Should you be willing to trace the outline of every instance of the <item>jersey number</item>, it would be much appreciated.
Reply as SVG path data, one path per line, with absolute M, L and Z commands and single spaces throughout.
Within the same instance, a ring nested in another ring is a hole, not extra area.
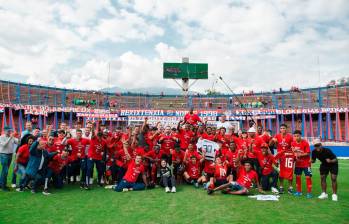
M 205 148 L 206 153 L 211 153 L 212 151 L 212 145 L 203 145 L 204 150 Z
M 288 168 L 293 168 L 293 158 L 286 158 L 285 163 L 285 167 Z

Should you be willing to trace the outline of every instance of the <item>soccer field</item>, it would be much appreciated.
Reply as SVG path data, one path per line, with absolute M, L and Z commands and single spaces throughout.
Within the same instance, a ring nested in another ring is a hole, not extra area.
M 0 192 L 0 223 L 94 223 L 217 223 L 349 223 L 349 161 L 341 160 L 339 166 L 339 202 L 329 200 L 320 200 L 316 198 L 320 192 L 320 183 L 318 170 L 319 162 L 313 166 L 313 187 L 314 199 L 306 199 L 304 195 L 300 198 L 288 195 L 282 195 L 279 202 L 264 202 L 242 196 L 234 196 L 217 193 L 211 196 L 201 189 L 196 189 L 191 186 L 179 186 L 176 194 L 166 194 L 162 188 L 137 192 L 125 192 L 119 193 L 94 186 L 91 191 L 80 190 L 78 185 L 67 186 L 62 190 L 52 190 L 53 195 L 45 196 L 40 193 L 34 195 L 29 192 L 19 193 L 14 191 L 8 192 Z M 328 177 L 328 192 L 331 193 L 330 182 Z

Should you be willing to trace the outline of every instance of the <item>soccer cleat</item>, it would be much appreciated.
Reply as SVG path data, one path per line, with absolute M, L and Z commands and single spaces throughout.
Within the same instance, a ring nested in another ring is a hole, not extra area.
M 165 187 L 165 191 L 166 193 L 170 193 L 170 191 L 169 187 Z
M 85 185 L 84 188 L 86 190 L 90 190 L 90 189 L 89 185 Z
M 284 194 L 284 188 L 280 187 L 279 192 L 280 194 Z
M 12 188 L 16 188 L 16 184 L 12 184 L 11 186 Z
M 293 194 L 293 189 L 291 188 L 288 189 L 288 194 L 292 194 L 291 195 Z
M 311 193 L 307 193 L 306 198 L 309 199 L 313 198 L 313 195 Z
M 279 194 L 279 192 L 277 188 L 271 187 L 271 192 L 275 194 Z
M 171 190 L 172 193 L 176 193 L 176 187 L 173 186 Z
M 127 188 L 123 188 L 122 192 L 123 191 L 124 192 L 128 192 L 130 190 Z
M 294 192 L 294 194 L 293 195 L 297 197 L 298 197 L 302 196 L 302 192 Z
M 21 188 L 17 188 L 16 191 L 19 192 L 23 192 L 25 191 Z
M 44 189 L 44 191 L 42 193 L 47 196 L 51 194 L 51 193 L 48 192 L 48 189 Z
M 196 182 L 195 181 L 194 185 L 197 189 L 199 186 L 200 185 Z
M 317 197 L 320 199 L 327 199 L 328 198 L 328 194 L 327 194 L 324 192 L 322 192 L 320 196 Z
M 213 190 L 209 188 L 207 191 L 207 194 L 210 195 L 214 193 L 214 191 Z
M 332 201 L 338 201 L 338 196 L 336 194 L 332 194 Z

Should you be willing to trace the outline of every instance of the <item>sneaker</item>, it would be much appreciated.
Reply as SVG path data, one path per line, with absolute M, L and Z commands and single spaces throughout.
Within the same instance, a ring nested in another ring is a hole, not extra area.
M 320 196 L 317 197 L 320 199 L 327 199 L 328 198 L 328 194 L 327 194 L 324 192 L 322 192 Z
M 165 191 L 166 193 L 170 193 L 170 191 L 169 187 L 165 187 Z
M 280 194 L 284 194 L 284 188 L 279 188 L 279 192 Z
M 214 191 L 213 190 L 209 188 L 207 191 L 208 196 L 209 195 L 213 194 Z
M 48 189 L 44 189 L 44 191 L 42 193 L 47 196 L 51 194 L 51 193 L 48 192 Z
M 332 194 L 332 201 L 338 201 L 338 196 L 336 194 Z
M 16 184 L 12 184 L 11 186 L 12 188 L 16 188 Z
M 23 192 L 25 191 L 21 188 L 17 188 L 16 191 L 19 192 Z
M 294 194 L 293 195 L 297 197 L 298 197 L 302 196 L 302 192 L 294 192 Z
M 176 193 L 176 187 L 172 187 L 171 191 L 172 193 Z
M 124 192 L 128 192 L 130 190 L 127 188 L 123 188 L 122 192 L 123 191 Z
M 115 187 L 115 185 L 107 185 L 103 188 L 108 189 L 114 189 Z
M 309 199 L 313 198 L 313 195 L 311 193 L 307 193 L 306 198 Z
M 133 191 L 133 188 L 128 188 L 128 191 Z
M 279 192 L 277 188 L 271 187 L 271 192 L 275 194 L 279 194 Z
M 85 185 L 84 188 L 86 190 L 90 190 L 90 189 L 89 185 Z
M 292 194 L 291 195 L 295 192 L 293 192 L 293 188 L 288 188 L 288 194 Z

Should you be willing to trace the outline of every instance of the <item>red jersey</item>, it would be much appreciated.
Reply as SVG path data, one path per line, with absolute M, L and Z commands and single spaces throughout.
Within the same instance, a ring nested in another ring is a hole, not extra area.
M 224 135 L 218 134 L 216 137 L 216 142 L 218 142 L 222 144 L 222 150 L 225 149 L 229 148 L 230 141 L 230 137 L 232 136 L 225 134 L 227 135 L 222 136 Z
M 71 146 L 72 147 L 72 151 L 69 157 L 69 158 L 70 161 L 74 161 L 80 158 L 85 158 L 85 153 L 86 145 L 90 144 L 88 143 L 90 142 L 86 139 L 82 138 L 79 140 L 75 139 L 77 138 L 72 138 L 67 140 L 67 144 Z M 80 154 L 80 156 L 77 155 Z
M 159 138 L 159 141 L 161 141 L 161 148 L 166 155 L 169 155 L 170 153 L 170 149 L 173 149 L 175 145 L 175 143 L 174 136 L 172 134 L 168 135 L 164 134 L 161 134 Z
M 309 153 L 309 155 L 301 157 L 297 157 L 295 167 L 304 168 L 306 168 L 311 167 L 310 156 L 310 148 L 309 143 L 305 140 L 303 138 L 300 142 L 300 143 L 295 142 L 297 141 L 292 141 L 291 146 L 296 154 L 296 155 L 299 153 Z
M 144 167 L 141 163 L 137 165 L 133 160 L 129 165 L 125 175 L 123 179 L 130 183 L 135 183 L 137 180 L 139 175 L 143 173 L 144 173 L 145 169 Z
M 189 144 L 191 139 L 193 138 L 195 134 L 191 130 L 187 130 L 181 129 L 179 132 L 180 146 L 182 149 L 186 149 L 187 148 Z
M 263 135 L 258 136 L 262 138 L 265 143 L 269 144 L 270 141 L 272 137 L 267 134 L 261 134 Z
M 204 167 L 203 171 L 207 174 L 214 174 L 215 170 L 215 165 L 214 161 L 209 160 L 205 160 L 204 163 Z
M 176 161 L 180 163 L 181 163 L 183 162 L 185 153 L 184 154 L 183 150 L 180 150 L 178 153 L 176 150 L 172 150 L 172 161 Z
M 262 138 L 258 137 L 254 137 L 256 138 L 250 138 L 249 142 L 250 142 L 251 145 L 252 143 L 252 148 L 253 152 L 252 152 L 248 150 L 247 156 L 249 157 L 247 158 L 257 158 L 256 155 L 256 154 L 261 153 L 261 146 L 264 142 Z
M 63 151 L 65 147 L 62 143 L 62 142 L 64 138 L 62 138 L 58 137 L 54 139 L 55 152 L 56 151 L 59 153 Z
M 277 152 L 290 150 L 292 141 L 293 141 L 293 136 L 289 134 L 287 134 L 284 136 L 281 135 L 283 134 L 278 134 L 274 136 L 277 140 Z
M 200 169 L 199 167 L 200 165 L 197 161 L 194 165 L 192 162 L 189 162 L 186 166 L 186 170 L 188 174 L 190 177 L 190 178 L 194 179 L 198 179 L 200 176 Z
M 55 149 L 57 149 L 55 145 L 55 144 L 50 145 L 46 143 L 46 145 L 45 149 L 49 152 L 56 152 L 57 150 Z
M 187 161 L 191 159 L 192 156 L 195 156 L 197 160 L 200 160 L 201 156 L 197 151 L 193 149 L 191 152 L 188 148 L 185 153 L 186 155 L 186 159 Z
M 106 142 L 102 139 L 100 140 L 96 137 L 95 137 L 90 140 L 90 146 L 88 152 L 88 158 L 98 160 L 102 160 L 105 148 L 106 148 Z
M 146 153 L 143 147 L 137 147 L 133 152 L 133 157 L 136 157 L 138 155 L 143 157 Z
M 227 166 L 221 165 L 217 165 L 219 164 L 215 165 L 214 177 L 219 180 L 226 179 L 227 177 Z
M 270 154 L 266 155 L 265 156 L 262 152 L 256 154 L 257 157 L 261 168 L 262 174 L 263 175 L 269 175 L 273 170 L 273 164 L 275 164 L 275 160 L 274 156 Z
M 250 170 L 249 172 L 246 171 L 244 167 L 242 167 L 238 169 L 238 175 L 237 173 L 238 178 L 237 179 L 237 183 L 242 186 L 248 189 L 252 186 L 252 184 L 253 180 L 257 180 L 258 179 L 258 175 L 257 174 L 254 170 Z
M 164 155 L 163 150 L 159 150 L 159 151 L 157 154 L 155 150 L 151 150 L 144 155 L 144 156 L 149 157 L 154 160 L 159 160 L 155 162 L 158 164 L 160 164 L 160 161 L 163 156 Z
M 59 174 L 63 168 L 65 166 L 66 166 L 69 160 L 69 158 L 67 157 L 62 158 L 62 155 L 60 154 L 56 154 L 48 164 L 48 168 L 50 168 L 55 174 Z
M 204 139 L 208 139 L 206 140 L 214 141 L 215 137 L 215 135 L 213 134 L 208 134 L 205 132 L 200 136 Z
M 280 166 L 280 172 L 279 177 L 284 179 L 291 180 L 293 179 L 293 174 L 295 162 L 295 158 L 296 158 L 295 154 L 291 151 L 282 151 L 275 156 L 275 159 L 281 161 L 279 162 Z
M 196 114 L 192 114 L 188 113 L 184 116 L 184 122 L 185 120 L 187 124 L 188 123 L 192 125 L 197 125 L 198 122 L 202 122 L 201 121 L 200 117 Z
M 125 153 L 123 149 L 119 149 L 121 150 L 117 151 L 115 159 L 115 164 L 119 167 L 127 168 L 129 163 L 129 161 L 128 161 Z
M 230 150 L 228 150 L 224 155 L 226 161 L 228 161 L 228 163 L 232 169 L 236 169 L 238 166 L 239 168 L 240 162 L 237 161 L 239 157 L 239 155 L 240 157 L 242 153 L 241 149 L 240 151 L 236 150 L 234 152 Z
M 25 144 L 20 147 L 19 148 L 17 152 L 17 158 L 16 162 L 25 166 L 26 166 L 29 160 L 29 157 L 30 153 L 28 144 Z

